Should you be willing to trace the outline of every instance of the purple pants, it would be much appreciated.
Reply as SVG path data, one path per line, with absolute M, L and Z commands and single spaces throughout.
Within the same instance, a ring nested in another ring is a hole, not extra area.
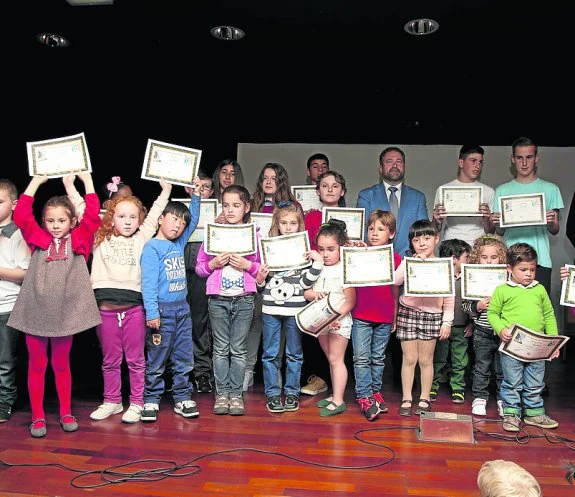
M 145 357 L 144 353 L 146 326 L 143 306 L 133 306 L 124 309 L 112 310 L 100 310 L 102 322 L 97 328 L 97 334 L 101 344 L 103 357 L 104 402 L 117 403 L 122 403 L 121 384 L 121 365 L 124 354 L 128 366 L 131 390 L 130 403 L 143 406 L 143 399 L 145 375 Z

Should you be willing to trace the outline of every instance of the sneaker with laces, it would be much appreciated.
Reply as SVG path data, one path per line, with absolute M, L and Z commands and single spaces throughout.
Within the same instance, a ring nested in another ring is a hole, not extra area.
M 123 415 L 121 419 L 123 423 L 131 424 L 139 422 L 141 418 L 143 407 L 139 405 L 135 404 L 130 404 L 129 408 L 126 411 Z
M 78 424 L 76 418 L 70 414 L 66 414 L 60 418 L 60 423 L 63 430 L 63 431 L 68 432 L 74 432 L 78 430 Z
M 368 421 L 374 421 L 378 417 L 379 411 L 376 401 L 373 397 L 366 397 L 362 398 L 358 398 L 357 401 L 364 415 Z
M 243 398 L 240 396 L 231 396 L 229 402 L 229 414 L 233 416 L 239 416 L 244 415 L 245 411 Z
M 153 422 L 157 421 L 158 414 L 159 410 L 159 403 L 145 403 L 141 415 L 141 421 L 146 422 Z
M 113 415 L 121 413 L 123 410 L 123 405 L 120 403 L 113 403 L 105 402 L 100 405 L 97 409 L 90 414 L 90 418 L 93 420 L 103 420 Z
M 35 419 L 30 426 L 30 433 L 33 438 L 41 438 L 45 436 L 47 432 L 46 423 L 45 419 Z
M 438 394 L 437 391 L 432 390 L 431 392 L 430 390 L 430 400 L 431 402 L 435 402 L 437 399 Z
M 10 419 L 11 415 L 11 406 L 10 406 L 6 404 L 0 404 L 0 423 L 2 423 L 6 422 Z
M 216 397 L 216 400 L 213 409 L 213 414 L 220 415 L 225 415 L 229 414 L 229 399 L 227 395 L 221 395 Z
M 486 400 L 481 398 L 476 398 L 473 400 L 472 407 L 472 415 L 479 416 L 485 416 L 487 415 L 486 408 Z
M 306 384 L 301 390 L 301 394 L 309 395 L 313 396 L 323 392 L 326 392 L 328 388 L 325 381 L 319 377 L 315 375 L 311 375 L 308 379 Z
M 299 398 L 297 395 L 289 394 L 286 397 L 284 407 L 285 407 L 285 411 L 291 412 L 299 410 Z
M 266 406 L 268 411 L 274 413 L 281 413 L 285 411 L 284 405 L 282 404 L 281 397 L 279 396 L 273 396 L 267 398 Z
M 504 418 L 503 400 L 499 400 L 497 401 L 497 405 L 498 413 L 499 417 Z
M 465 392 L 463 391 L 453 391 L 452 394 L 452 402 L 458 404 L 463 404 L 465 400 Z
M 186 418 L 197 417 L 199 416 L 199 412 L 195 401 L 191 400 L 185 400 L 175 404 L 174 408 L 174 412 Z
M 373 398 L 375 399 L 378 409 L 378 413 L 386 413 L 388 412 L 388 408 L 381 393 L 377 392 L 373 394 Z
M 552 429 L 558 427 L 558 422 L 552 419 L 544 414 L 534 416 L 525 416 L 523 420 L 525 424 L 541 428 Z
M 211 379 L 209 374 L 202 374 L 195 378 L 196 390 L 199 393 L 212 393 L 212 386 Z
M 244 374 L 244 378 L 242 387 L 242 391 L 247 391 L 254 383 L 254 374 L 253 370 L 249 370 L 247 368 Z
M 515 415 L 511 414 L 512 415 L 505 415 L 503 419 L 502 426 L 505 431 L 514 432 L 519 432 L 520 430 L 521 421 L 519 417 Z

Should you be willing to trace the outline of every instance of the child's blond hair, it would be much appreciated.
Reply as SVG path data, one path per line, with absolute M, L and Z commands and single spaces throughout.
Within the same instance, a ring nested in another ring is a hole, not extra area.
M 384 211 L 380 209 L 375 209 L 377 210 L 372 211 L 368 218 L 367 227 L 373 224 L 377 221 L 381 221 L 382 225 L 388 228 L 391 234 L 396 234 L 396 217 L 392 213 L 388 211 Z
M 487 246 L 496 247 L 498 251 L 500 264 L 506 264 L 506 254 L 507 248 L 503 240 L 498 235 L 483 235 L 475 240 L 469 257 L 469 262 L 472 264 L 478 264 L 480 261 L 481 249 Z
M 271 237 L 279 236 L 281 234 L 279 230 L 279 224 L 282 217 L 286 215 L 291 213 L 296 214 L 298 221 L 298 231 L 304 231 L 305 227 L 304 220 L 301 209 L 291 202 L 287 201 L 285 202 L 280 202 L 279 206 L 274 209 L 272 219 L 272 223 L 270 228 L 269 235 Z
M 512 461 L 498 460 L 492 460 L 484 463 L 479 471 L 477 481 L 480 497 L 539 497 L 542 495 L 540 487 L 536 479 L 530 473 L 520 466 Z

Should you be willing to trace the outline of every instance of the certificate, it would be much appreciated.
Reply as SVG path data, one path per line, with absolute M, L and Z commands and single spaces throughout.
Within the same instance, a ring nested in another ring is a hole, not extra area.
M 345 222 L 347 231 L 348 238 L 351 240 L 363 240 L 364 230 L 365 208 L 347 208 L 325 207 L 322 210 L 322 222 L 326 223 L 331 219 L 337 219 Z
M 565 265 L 569 272 L 567 279 L 563 281 L 562 287 L 561 294 L 560 304 L 566 306 L 575 307 L 575 265 Z
M 482 186 L 444 186 L 440 188 L 440 202 L 446 210 L 446 216 L 482 216 L 480 209 L 482 201 Z
M 343 275 L 343 287 L 361 287 L 385 285 L 389 285 L 394 283 L 393 245 L 389 245 L 372 247 L 340 247 Z
M 162 178 L 167 182 L 174 184 L 185 186 L 191 186 L 193 183 L 193 179 L 197 174 L 201 157 L 201 150 L 194 149 L 149 139 L 147 144 L 141 178 L 159 182 Z
M 303 332 L 317 337 L 330 324 L 339 318 L 340 314 L 336 309 L 338 303 L 332 301 L 331 293 L 328 296 L 319 300 L 313 301 L 296 314 L 296 323 L 299 329 Z
M 229 254 L 246 255 L 254 254 L 257 250 L 256 239 L 256 231 L 254 223 L 237 225 L 219 224 L 208 222 L 204 228 L 204 249 L 207 254 L 216 256 L 225 253 Z
M 518 324 L 512 324 L 509 330 L 511 333 L 511 340 L 508 342 L 500 342 L 499 351 L 520 361 L 527 362 L 531 362 L 543 360 L 551 360 L 550 357 L 568 341 L 570 337 L 558 335 L 546 335 L 538 333 Z
M 48 176 L 54 178 L 66 176 L 71 173 L 88 172 L 92 171 L 90 159 L 85 139 L 84 133 L 79 134 L 55 139 L 26 143 L 30 177 L 36 175 L 43 176 Z
M 423 296 L 442 297 L 455 296 L 454 274 L 452 258 L 434 258 L 422 260 L 423 259 L 406 257 L 405 262 L 404 296 Z
M 251 222 L 255 222 L 256 228 L 259 228 L 259 232 L 262 237 L 268 237 L 270 229 L 272 224 L 272 220 L 273 214 L 267 213 L 259 213 L 253 212 L 250 214 L 251 218 Z
M 544 193 L 537 193 L 533 194 L 511 195 L 499 197 L 499 208 L 501 216 L 500 221 L 500 227 L 505 228 L 521 226 L 543 225 L 547 225 L 546 214 L 546 202 Z
M 199 218 L 196 228 L 189 238 L 187 242 L 204 242 L 204 227 L 207 222 L 214 222 L 217 215 L 217 210 L 218 204 L 216 199 L 201 199 L 200 203 Z M 190 199 L 188 198 L 175 198 L 171 200 L 184 203 L 185 205 L 189 207 Z
M 309 240 L 307 231 L 303 231 L 286 235 L 267 238 L 263 238 L 259 239 L 261 264 L 266 264 L 270 271 L 280 271 L 298 269 L 310 266 L 311 262 L 306 259 L 304 255 L 310 250 Z
M 461 293 L 462 299 L 473 300 L 481 300 L 492 295 L 496 287 L 506 282 L 508 273 L 506 265 L 502 264 L 493 265 L 485 264 L 461 264 Z
M 298 186 L 292 186 L 291 190 L 296 200 L 301 206 L 303 211 L 306 212 L 313 209 L 321 210 L 323 206 L 318 194 L 316 185 L 302 185 Z

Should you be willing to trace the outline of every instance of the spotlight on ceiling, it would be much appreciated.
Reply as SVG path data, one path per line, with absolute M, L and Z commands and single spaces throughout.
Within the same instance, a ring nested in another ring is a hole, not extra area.
M 48 46 L 52 48 L 67 48 L 70 44 L 68 40 L 62 36 L 56 34 L 46 33 L 41 33 L 36 36 L 37 41 L 42 44 Z
M 231 26 L 224 26 L 218 26 L 211 29 L 210 32 L 215 38 L 228 41 L 236 41 L 242 39 L 245 35 L 244 31 L 238 28 Z
M 70 5 L 75 6 L 79 6 L 100 5 L 112 5 L 114 2 L 114 0 L 66 0 Z
M 407 33 L 413 35 L 417 36 L 428 35 L 436 32 L 439 28 L 439 24 L 437 21 L 430 19 L 416 19 L 412 20 L 405 24 L 404 29 Z

